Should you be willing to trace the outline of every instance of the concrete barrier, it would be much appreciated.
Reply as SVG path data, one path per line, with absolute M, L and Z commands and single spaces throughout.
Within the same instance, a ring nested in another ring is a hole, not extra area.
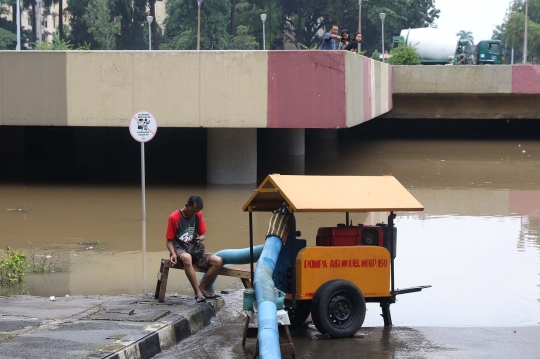
M 336 128 L 351 127 L 387 112 L 392 106 L 391 85 L 392 75 L 390 66 L 344 51 L 106 51 L 1 51 L 0 57 L 0 125 L 41 126 L 126 126 L 134 113 L 141 110 L 149 111 L 155 116 L 160 127 L 255 128 Z
M 393 84 L 393 110 L 382 117 L 401 118 L 496 119 L 540 119 L 540 102 L 537 97 L 540 93 L 540 66 L 520 65 L 512 66 L 502 65 L 498 66 L 487 65 L 483 66 L 392 66 Z

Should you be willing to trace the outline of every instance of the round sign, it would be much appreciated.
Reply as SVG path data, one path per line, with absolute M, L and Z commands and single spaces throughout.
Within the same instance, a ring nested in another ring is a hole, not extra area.
M 130 132 L 133 138 L 139 142 L 147 142 L 152 139 L 157 131 L 157 123 L 153 115 L 146 111 L 142 111 L 135 114 L 131 119 L 129 127 Z

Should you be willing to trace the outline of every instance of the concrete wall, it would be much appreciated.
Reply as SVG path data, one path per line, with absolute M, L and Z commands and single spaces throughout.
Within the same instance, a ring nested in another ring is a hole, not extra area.
M 444 118 L 455 119 L 459 118 L 470 119 L 540 119 L 540 66 L 508 66 L 504 65 L 498 66 L 392 66 L 394 103 L 393 110 L 382 117 L 391 118 Z
M 26 52 L 4 51 L 0 53 L 0 125 L 47 126 L 126 126 L 133 113 L 143 110 L 151 112 L 161 127 L 256 128 L 340 128 L 354 126 L 386 112 L 392 107 L 391 90 L 391 68 L 387 65 L 343 51 L 87 51 L 38 51 Z
M 346 127 L 352 127 L 388 112 L 392 109 L 392 67 L 379 61 L 375 61 L 368 58 L 349 53 L 345 55 L 346 85 L 346 100 L 347 106 Z

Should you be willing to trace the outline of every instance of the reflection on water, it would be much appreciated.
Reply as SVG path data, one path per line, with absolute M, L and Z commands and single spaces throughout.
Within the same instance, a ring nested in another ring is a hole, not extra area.
M 417 293 L 400 296 L 397 304 L 392 306 L 393 324 L 448 326 L 473 325 L 502 326 L 540 324 L 540 243 L 538 236 L 540 225 L 540 168 L 539 163 L 540 143 L 522 141 L 340 140 L 338 156 L 317 156 L 307 150 L 305 164 L 306 174 L 348 175 L 372 175 L 391 174 L 397 177 L 426 208 L 422 213 L 397 213 L 398 249 L 396 261 L 396 288 L 430 284 L 434 287 Z M 140 187 L 102 186 L 4 184 L 0 186 L 0 248 L 10 246 L 25 250 L 30 240 L 39 255 L 50 253 L 62 256 L 68 270 L 60 273 L 30 274 L 24 285 L 14 290 L 40 295 L 141 293 L 145 289 L 153 291 L 160 258 L 167 255 L 165 248 L 165 231 L 169 214 L 183 205 L 189 195 L 200 194 L 205 202 L 204 214 L 209 232 L 205 243 L 208 250 L 214 252 L 224 248 L 239 248 L 248 246 L 248 216 L 240 210 L 256 186 L 231 186 L 147 187 L 147 246 L 145 280 L 142 284 Z M 302 214 L 297 216 L 298 228 L 310 245 L 315 245 L 316 228 L 344 222 L 343 214 Z M 183 272 L 173 270 L 168 290 L 190 295 L 191 290 Z M 255 243 L 262 244 L 269 216 L 263 213 L 254 215 Z M 378 305 L 368 305 L 367 325 L 382 325 Z M 352 223 L 374 224 L 382 216 L 353 214 Z M 216 288 L 241 288 L 240 281 L 220 277 Z M 21 208 L 22 203 L 28 211 L 7 211 Z

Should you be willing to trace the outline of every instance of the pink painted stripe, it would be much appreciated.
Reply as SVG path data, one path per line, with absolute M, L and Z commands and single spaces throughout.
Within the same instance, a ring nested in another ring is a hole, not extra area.
M 512 93 L 519 94 L 540 94 L 540 66 L 536 65 L 529 66 L 525 65 L 526 66 L 512 66 Z
M 372 96 L 371 89 L 371 59 L 364 57 L 363 60 L 364 61 L 363 72 L 363 120 L 364 122 L 369 120 L 373 118 L 372 115 L 372 109 L 371 100 Z
M 268 58 L 268 128 L 328 128 L 345 127 L 346 123 L 345 88 L 345 52 L 341 51 L 270 51 Z

